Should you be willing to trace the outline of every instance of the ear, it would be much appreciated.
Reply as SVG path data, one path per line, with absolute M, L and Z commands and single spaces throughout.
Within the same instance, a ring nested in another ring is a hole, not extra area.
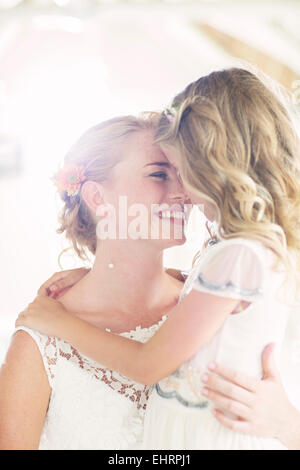
M 81 190 L 81 194 L 85 202 L 92 212 L 96 215 L 97 210 L 100 204 L 104 203 L 103 193 L 103 189 L 102 185 L 94 181 L 86 181 L 82 186 Z

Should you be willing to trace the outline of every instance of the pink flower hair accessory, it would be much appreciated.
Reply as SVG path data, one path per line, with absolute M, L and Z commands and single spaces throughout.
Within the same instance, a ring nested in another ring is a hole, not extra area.
M 59 170 L 57 174 L 54 177 L 54 182 L 59 191 L 66 191 L 69 196 L 73 196 L 78 194 L 80 190 L 82 184 L 86 179 L 83 168 L 74 164 L 65 164 L 63 168 Z

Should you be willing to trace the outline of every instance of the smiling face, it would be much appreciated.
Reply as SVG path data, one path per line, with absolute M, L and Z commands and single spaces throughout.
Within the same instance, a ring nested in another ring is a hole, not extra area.
M 128 216 L 127 221 L 128 227 L 136 221 L 135 228 L 139 229 L 138 224 L 149 227 L 147 240 L 158 245 L 163 249 L 175 245 L 184 243 L 186 239 L 184 231 L 189 213 L 184 212 L 184 203 L 190 204 L 179 179 L 177 171 L 170 163 L 159 146 L 154 143 L 154 130 L 150 129 L 134 133 L 128 139 L 122 151 L 124 157 L 113 169 L 109 178 L 102 183 L 103 191 L 103 198 L 106 203 L 110 204 L 116 209 L 117 219 L 117 233 L 119 233 L 120 225 L 124 220 L 124 205 L 125 197 L 128 210 Z

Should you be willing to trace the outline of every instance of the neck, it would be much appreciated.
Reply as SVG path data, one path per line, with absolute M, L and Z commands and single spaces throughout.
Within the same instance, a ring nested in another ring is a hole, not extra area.
M 179 290 L 179 283 L 170 278 L 165 272 L 163 266 L 163 251 L 139 241 L 117 240 L 107 240 L 100 243 L 97 249 L 94 265 L 89 273 L 69 291 L 69 296 L 64 297 L 63 302 L 67 307 L 73 310 L 72 306 L 76 304 L 76 311 L 84 311 L 92 313 L 103 312 L 120 312 L 133 316 L 156 311 L 159 307 L 163 307 L 175 300 Z M 111 262 L 114 266 L 112 268 L 108 267 Z
M 98 248 L 95 262 L 90 274 L 90 278 L 97 286 L 102 285 L 104 289 L 99 290 L 102 299 L 106 292 L 111 306 L 112 300 L 111 294 L 119 295 L 124 300 L 124 308 L 127 303 L 130 310 L 141 298 L 145 302 L 149 297 L 153 296 L 153 292 L 148 292 L 160 282 L 164 274 L 163 265 L 163 252 L 159 250 L 147 247 L 145 242 L 115 240 L 102 243 Z M 108 267 L 111 262 L 114 268 Z

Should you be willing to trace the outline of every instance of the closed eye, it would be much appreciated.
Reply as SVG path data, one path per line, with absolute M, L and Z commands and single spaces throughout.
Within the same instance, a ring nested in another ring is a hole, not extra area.
M 168 174 L 164 172 L 155 172 L 157 173 L 153 173 L 148 176 L 150 176 L 163 179 L 163 180 L 167 180 L 168 178 Z

